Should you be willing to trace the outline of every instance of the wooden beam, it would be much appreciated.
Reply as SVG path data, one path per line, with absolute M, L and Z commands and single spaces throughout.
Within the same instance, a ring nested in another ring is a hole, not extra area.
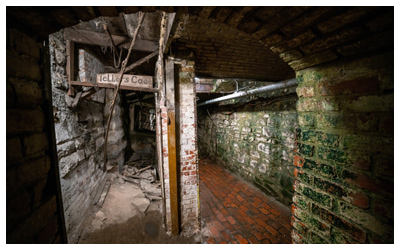
M 83 93 L 81 97 L 81 99 L 86 99 L 97 92 L 95 88 L 91 88 L 90 90 Z
M 90 31 L 73 29 L 71 28 L 66 28 L 64 31 L 64 36 L 65 40 L 69 40 L 77 43 L 90 45 L 105 46 L 110 46 L 110 40 L 107 34 Z M 143 40 L 137 39 L 133 48 L 133 50 L 140 51 L 145 51 L 152 52 L 157 50 L 158 46 L 157 42 L 152 41 L 148 40 Z M 117 46 L 122 48 L 129 49 L 130 44 L 132 39 L 128 37 L 115 35 L 111 35 L 116 45 Z
M 180 8 L 178 8 L 178 10 L 176 14 L 174 14 L 173 19 L 171 15 L 168 16 L 168 23 L 167 38 L 169 39 L 165 39 L 166 41 L 164 49 L 164 54 L 167 52 L 174 38 L 173 38 L 179 23 L 182 19 L 183 14 L 183 10 Z
M 74 44 L 72 41 L 68 40 L 67 41 L 66 47 L 67 55 L 67 62 L 66 71 L 68 79 L 69 84 L 69 88 L 67 94 L 67 95 L 72 96 L 74 96 L 75 95 L 73 86 L 71 85 L 71 81 L 74 81 Z
M 137 61 L 127 67 L 126 68 L 124 72 L 125 73 L 130 71 L 139 66 L 153 57 L 157 55 L 158 55 L 158 51 L 156 49 L 156 51 Z
M 178 186 L 177 159 L 177 152 L 176 148 L 177 146 L 176 137 L 175 108 L 175 98 L 174 75 L 174 63 L 171 61 L 166 61 L 166 91 L 167 109 L 168 123 L 167 127 L 168 147 L 168 154 L 169 176 L 170 196 L 171 218 L 171 230 L 172 234 L 177 235 L 179 234 L 179 227 Z
M 151 92 L 153 93 L 158 92 L 158 89 L 152 88 L 132 87 L 130 86 L 125 86 L 121 85 L 120 88 L 120 89 L 125 90 L 129 90 L 147 92 Z M 94 87 L 95 85 L 94 83 L 88 82 L 83 82 L 71 81 L 70 84 L 73 85 L 81 86 Z M 106 88 L 110 88 L 115 89 L 116 87 L 116 85 L 108 83 L 97 83 L 98 88 L 99 87 Z

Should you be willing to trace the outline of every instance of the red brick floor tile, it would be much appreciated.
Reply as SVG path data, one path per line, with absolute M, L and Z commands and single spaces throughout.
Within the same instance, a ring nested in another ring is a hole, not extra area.
M 252 244 L 259 244 L 260 242 L 253 236 L 249 238 L 248 237 L 248 241 Z
M 224 231 L 221 231 L 220 233 L 224 240 L 228 241 L 227 242 L 233 239 L 231 237 L 227 232 Z
M 239 234 L 234 236 L 239 243 L 242 244 L 248 244 L 249 243 L 246 239 L 242 237 L 243 236 Z
M 260 242 L 263 244 L 271 244 L 271 242 L 267 239 L 265 239 Z
M 255 232 L 253 235 L 260 241 L 265 239 L 266 238 L 265 235 L 259 232 Z
M 272 209 L 269 210 L 270 212 L 278 216 L 280 216 L 280 212 L 272 208 Z
M 209 228 L 213 236 L 214 237 L 218 237 L 219 236 L 219 232 L 216 227 L 212 226 Z
M 225 216 L 222 214 L 218 214 L 217 217 L 221 222 L 225 222 L 226 220 Z
M 259 211 L 266 215 L 268 215 L 270 213 L 267 209 L 263 208 L 260 208 Z
M 221 223 L 220 221 L 214 221 L 214 223 L 213 223 L 215 227 L 218 231 L 223 231 L 225 228 Z
M 200 202 L 203 227 L 208 228 L 212 236 L 207 238 L 206 242 L 212 244 L 218 243 L 223 244 L 228 243 L 232 244 L 257 243 L 269 244 L 270 243 L 291 243 L 291 213 L 290 209 L 264 195 L 261 191 L 246 183 L 238 179 L 233 175 L 215 163 L 199 161 L 200 179 Z
M 236 220 L 231 216 L 229 216 L 226 218 L 232 225 L 236 224 Z
M 215 242 L 213 238 L 208 238 L 206 242 L 209 244 L 215 244 Z
M 278 233 L 278 231 L 274 228 L 269 225 L 266 225 L 266 227 L 267 231 L 271 233 L 272 235 L 276 236 Z

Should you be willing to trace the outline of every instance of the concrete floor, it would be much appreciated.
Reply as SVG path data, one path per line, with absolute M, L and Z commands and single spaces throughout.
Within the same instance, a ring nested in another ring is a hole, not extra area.
M 203 239 L 206 243 L 210 243 L 253 244 L 288 244 L 292 243 L 291 236 L 291 210 L 277 201 L 273 198 L 269 197 L 247 182 L 225 170 L 221 166 L 210 160 L 199 160 L 200 182 L 200 193 L 202 224 Z

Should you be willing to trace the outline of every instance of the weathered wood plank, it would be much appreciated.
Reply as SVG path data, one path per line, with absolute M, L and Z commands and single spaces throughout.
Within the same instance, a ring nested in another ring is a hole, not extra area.
M 79 30 L 70 28 L 64 29 L 64 36 L 65 40 L 69 40 L 77 43 L 91 45 L 106 46 L 110 46 L 110 40 L 107 34 L 83 30 Z M 140 51 L 145 51 L 152 52 L 157 50 L 158 46 L 157 42 L 152 41 L 148 40 L 143 40 L 137 39 L 133 48 L 133 50 Z M 128 49 L 131 43 L 131 39 L 129 37 L 114 35 L 112 37 L 116 45 L 116 46 Z
M 111 185 L 111 181 L 109 180 L 107 180 L 107 181 L 104 188 L 99 200 L 97 203 L 98 206 L 102 207 L 103 204 L 106 198 L 108 192 Z
M 152 88 L 153 84 L 153 78 L 152 76 L 130 75 L 124 74 L 121 83 L 121 85 L 133 87 L 148 88 Z M 120 79 L 121 74 L 106 73 L 104 74 L 97 74 L 97 83 L 100 83 L 113 84 L 117 86 Z
M 153 57 L 157 55 L 158 55 L 159 52 L 158 51 L 154 51 L 154 52 L 141 59 L 126 67 L 125 71 L 123 71 L 125 72 L 123 73 L 128 72 L 139 66 Z
M 123 86 L 122 83 L 120 89 L 125 90 L 129 90 L 146 92 L 150 92 L 154 93 L 159 91 L 158 89 L 152 88 L 135 87 L 129 86 Z M 95 85 L 94 83 L 88 82 L 84 82 L 70 81 L 71 85 L 83 86 L 94 87 Z M 115 89 L 116 87 L 116 85 L 108 83 L 97 83 L 97 86 L 101 88 L 110 88 Z

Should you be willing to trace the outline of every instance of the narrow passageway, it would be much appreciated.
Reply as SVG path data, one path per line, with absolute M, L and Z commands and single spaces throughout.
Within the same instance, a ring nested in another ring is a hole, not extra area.
M 208 243 L 228 243 L 255 244 L 259 243 L 288 244 L 292 243 L 291 236 L 291 213 L 289 208 L 283 205 L 274 199 L 269 197 L 254 187 L 224 169 L 219 165 L 208 159 L 203 160 L 199 160 L 200 182 L 200 197 L 203 234 L 204 240 Z

